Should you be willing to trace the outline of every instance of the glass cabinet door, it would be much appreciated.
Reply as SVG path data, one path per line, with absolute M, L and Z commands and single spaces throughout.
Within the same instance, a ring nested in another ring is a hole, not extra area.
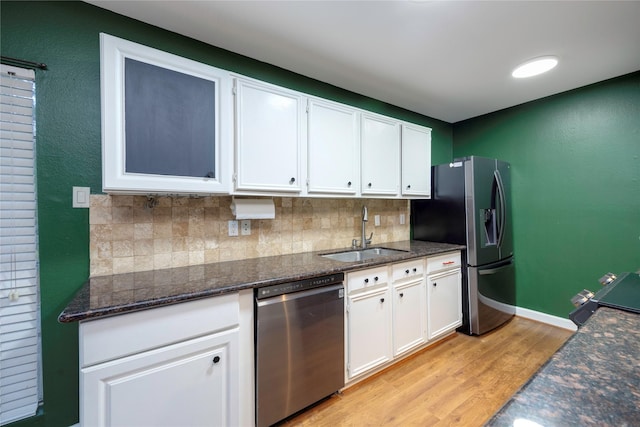
M 210 66 L 110 36 L 101 33 L 101 60 L 103 131 L 103 188 L 105 192 L 148 193 L 227 193 L 229 189 L 228 155 L 232 130 L 230 80 L 228 73 Z
M 215 144 L 216 140 L 216 82 L 126 58 L 125 63 L 125 134 L 126 156 L 125 169 L 127 173 L 137 173 L 215 178 L 216 172 Z

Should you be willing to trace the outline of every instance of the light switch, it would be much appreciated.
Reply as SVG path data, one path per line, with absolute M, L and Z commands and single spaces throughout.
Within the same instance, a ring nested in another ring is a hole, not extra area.
M 90 208 L 90 187 L 77 187 L 73 186 L 73 195 L 72 208 Z
M 233 237 L 238 236 L 238 221 L 236 220 L 229 220 L 228 223 L 228 236 L 229 236 Z

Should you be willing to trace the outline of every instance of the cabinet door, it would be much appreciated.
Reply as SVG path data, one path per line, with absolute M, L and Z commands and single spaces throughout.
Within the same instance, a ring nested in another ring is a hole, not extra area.
M 231 173 L 228 167 L 231 144 L 232 116 L 230 76 L 226 71 L 105 34 L 101 34 L 102 132 L 103 169 L 103 191 L 117 193 L 228 193 Z
M 430 340 L 456 328 L 462 324 L 462 302 L 461 300 L 462 274 L 459 268 L 428 276 L 428 302 L 429 306 L 428 313 L 428 337 Z
M 362 114 L 361 139 L 362 143 L 361 152 L 361 166 L 362 172 L 361 191 L 363 195 L 391 195 L 395 196 L 399 194 L 400 166 L 400 127 L 399 122 L 384 117 Z
M 424 277 L 420 279 L 403 284 L 394 286 L 393 317 L 394 356 L 397 356 L 425 342 L 426 338 L 426 319 L 427 303 L 425 283 Z
M 236 87 L 236 190 L 247 190 L 281 192 L 299 192 L 301 188 L 300 179 L 300 141 L 303 134 L 302 123 L 302 98 L 295 93 L 269 85 L 237 80 Z
M 238 425 L 238 384 L 237 377 L 238 328 L 164 347 L 82 369 L 80 379 L 80 425 L 90 426 L 166 426 L 189 425 Z
M 402 171 L 402 195 L 431 197 L 431 129 L 412 125 L 402 124 L 402 161 L 401 165 Z
M 333 103 L 310 99 L 308 111 L 308 192 L 313 193 L 332 193 L 354 195 L 357 190 L 359 182 L 359 157 L 359 130 L 358 115 L 355 109 Z
M 347 309 L 347 380 L 351 379 L 392 359 L 391 322 L 391 312 L 392 302 L 389 297 L 389 287 L 348 296 Z

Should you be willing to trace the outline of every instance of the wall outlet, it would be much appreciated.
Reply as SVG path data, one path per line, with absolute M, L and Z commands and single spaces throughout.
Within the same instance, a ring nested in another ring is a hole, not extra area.
M 405 223 L 405 214 L 400 214 L 399 221 L 400 225 L 404 225 Z
M 90 192 L 90 187 L 80 187 L 72 186 L 72 208 L 90 208 L 90 198 L 89 200 Z
M 229 220 L 228 223 L 228 236 L 238 236 L 238 221 L 236 220 Z
M 380 215 L 375 215 L 374 218 L 374 225 L 376 226 L 380 226 Z
M 240 223 L 241 234 L 244 235 L 251 235 L 251 221 L 249 220 L 242 220 Z

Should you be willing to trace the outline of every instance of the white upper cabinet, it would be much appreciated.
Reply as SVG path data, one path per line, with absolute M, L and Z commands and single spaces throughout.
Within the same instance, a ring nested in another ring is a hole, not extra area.
M 431 129 L 419 126 L 407 124 L 402 124 L 402 196 L 419 196 L 427 198 L 431 197 Z
M 304 134 L 304 106 L 301 94 L 271 85 L 250 80 L 236 79 L 235 95 L 236 133 L 236 166 L 235 189 L 241 192 L 245 190 L 250 191 L 299 193 L 301 189 L 301 139 Z
M 359 130 L 358 111 L 353 108 L 327 101 L 310 98 L 308 102 L 308 127 L 307 152 L 308 160 L 307 164 L 308 188 L 308 193 L 318 193 L 355 195 L 359 186 Z
M 103 191 L 113 193 L 178 193 L 194 194 L 228 193 L 230 188 L 230 162 L 232 107 L 230 77 L 227 71 L 101 33 L 101 68 Z
M 361 131 L 361 168 L 362 172 L 361 191 L 362 195 L 383 196 L 397 196 L 399 192 L 400 170 L 400 122 L 387 117 L 363 113 Z
M 238 75 L 202 63 L 101 33 L 102 164 L 103 192 L 117 194 L 245 194 L 262 194 L 319 197 L 349 197 L 410 198 L 430 196 L 430 129 Z

